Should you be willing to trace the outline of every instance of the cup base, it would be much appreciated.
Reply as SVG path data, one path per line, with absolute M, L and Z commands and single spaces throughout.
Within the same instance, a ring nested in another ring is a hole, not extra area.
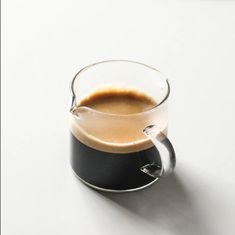
M 140 190 L 145 188 L 151 185 L 156 182 L 159 178 L 154 179 L 154 180 L 147 184 L 140 187 L 130 189 L 120 190 L 108 189 L 96 186 L 87 182 L 81 178 L 75 173 L 73 169 L 72 170 L 76 178 L 80 180 L 81 182 L 90 187 L 97 190 L 107 192 L 118 193 L 131 192 Z

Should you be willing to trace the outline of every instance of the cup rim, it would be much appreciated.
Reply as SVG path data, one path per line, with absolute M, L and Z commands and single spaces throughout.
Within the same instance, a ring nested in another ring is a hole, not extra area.
M 166 76 L 161 72 L 157 69 L 151 66 L 144 64 L 144 63 L 131 60 L 117 59 L 113 59 L 109 60 L 105 60 L 93 63 L 86 66 L 81 69 L 77 72 L 72 80 L 70 88 L 73 96 L 72 105 L 71 109 L 73 108 L 74 102 L 76 98 L 76 96 L 74 90 L 74 83 L 76 79 L 81 73 L 90 68 L 97 65 L 105 63 L 114 62 L 123 62 L 132 63 L 136 64 L 141 65 L 149 69 L 151 69 L 161 74 L 163 78 L 164 78 L 167 85 L 167 93 L 160 103 L 154 106 L 149 109 L 142 112 L 130 114 L 116 114 L 101 112 L 96 110 L 89 107 L 84 106 L 80 106 L 80 108 L 84 108 L 88 110 L 101 115 L 114 116 L 134 116 L 143 115 L 151 112 L 157 109 L 158 107 L 163 105 L 167 100 L 170 94 L 170 85 L 168 80 Z

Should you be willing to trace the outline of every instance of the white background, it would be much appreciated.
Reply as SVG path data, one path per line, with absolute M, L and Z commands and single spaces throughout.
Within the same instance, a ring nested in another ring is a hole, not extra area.
M 41 0 L 4 0 L 2 4 L 3 9 L 2 24 L 3 39 L 2 76 L 2 229 L 3 235 L 84 235 L 154 234 L 169 235 L 230 235 L 235 233 L 235 107 L 235 1 L 187 1 L 121 0 L 117 1 Z M 174 144 L 177 154 L 177 166 L 174 174 L 141 191 L 127 194 L 110 194 L 100 193 L 88 188 L 76 179 L 72 173 L 69 164 L 69 148 L 68 113 L 71 95 L 69 89 L 70 81 L 77 71 L 87 64 L 106 59 L 127 59 L 139 61 L 158 68 L 170 78 L 172 90 L 170 102 L 169 136 Z

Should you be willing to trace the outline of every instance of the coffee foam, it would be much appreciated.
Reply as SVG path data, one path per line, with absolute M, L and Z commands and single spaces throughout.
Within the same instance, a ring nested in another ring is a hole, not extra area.
M 111 88 L 101 88 L 94 91 L 81 100 L 77 105 L 79 107 L 83 106 L 88 107 L 101 112 L 121 115 L 124 114 L 124 115 L 136 113 L 140 113 L 151 109 L 158 104 L 155 101 L 155 100 L 145 94 L 140 92 L 136 90 L 132 90 L 125 88 L 115 88 L 109 87 Z
M 166 110 L 163 105 L 160 109 L 153 109 L 157 102 L 145 94 L 138 91 L 121 88 L 106 88 L 94 91 L 81 100 L 74 108 L 75 115 L 71 115 L 70 123 L 72 134 L 82 143 L 92 148 L 102 151 L 116 153 L 127 153 L 141 151 L 149 148 L 153 146 L 152 142 L 143 134 L 143 129 L 150 124 L 157 124 L 158 128 L 164 132 L 166 132 L 167 121 L 166 114 Z M 79 117 L 75 117 L 77 113 Z
M 104 139 L 103 140 L 101 136 L 96 136 L 96 135 L 85 130 L 81 127 L 76 119 L 71 114 L 70 119 L 70 130 L 73 136 L 85 145 L 94 149 L 106 152 L 117 153 L 128 153 L 142 151 L 147 149 L 151 147 L 153 147 L 153 143 L 141 132 L 140 136 L 142 137 L 133 141 L 123 142 L 111 142 Z M 165 134 L 166 134 L 167 130 L 166 128 L 165 130 L 161 131 Z

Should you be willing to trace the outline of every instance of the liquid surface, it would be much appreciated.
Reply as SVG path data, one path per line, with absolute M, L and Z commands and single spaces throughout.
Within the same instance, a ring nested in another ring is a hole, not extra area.
M 139 113 L 148 110 L 152 108 L 156 105 L 156 102 L 150 97 L 142 93 L 137 92 L 137 91 L 121 89 L 111 89 L 109 90 L 97 91 L 84 99 L 80 102 L 79 106 L 85 106 L 96 110 L 101 112 L 113 114 L 130 114 Z
M 79 120 L 71 115 L 71 123 L 70 128 L 73 135 L 76 138 L 85 145 L 97 150 L 115 153 L 127 153 L 141 151 L 149 148 L 153 146 L 152 142 L 143 134 L 143 129 L 150 124 L 158 124 L 159 128 L 166 134 L 167 126 L 165 119 L 164 112 L 160 112 L 156 109 L 150 112 L 146 112 L 142 113 L 141 112 L 151 109 L 158 103 L 150 97 L 144 94 L 134 90 L 114 89 L 110 89 L 106 90 L 100 90 L 93 93 L 86 97 L 77 104 Z M 117 116 L 104 116 L 97 113 L 90 112 L 89 110 L 85 111 L 84 110 L 79 113 L 79 107 L 88 107 L 104 113 L 117 114 Z M 134 114 L 136 113 L 141 113 L 141 115 L 127 115 L 130 114 Z

